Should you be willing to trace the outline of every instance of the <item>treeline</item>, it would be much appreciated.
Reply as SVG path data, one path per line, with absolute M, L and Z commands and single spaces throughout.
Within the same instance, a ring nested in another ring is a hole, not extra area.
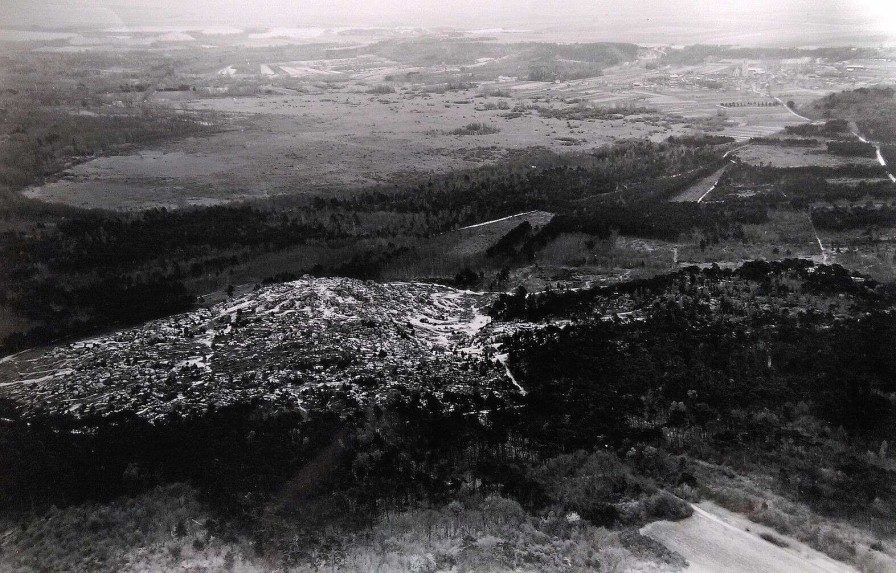
M 766 205 L 750 200 L 720 203 L 668 202 L 668 200 L 713 171 L 717 166 L 711 165 L 678 177 L 668 177 L 639 182 L 610 193 L 596 195 L 572 202 L 572 209 L 564 209 L 546 225 L 535 233 L 525 222 L 509 232 L 488 250 L 493 256 L 517 257 L 518 262 L 531 260 L 537 252 L 564 233 L 582 233 L 603 239 L 609 238 L 614 233 L 630 236 L 673 241 L 685 234 L 699 229 L 709 243 L 744 238 L 742 224 L 755 224 L 767 221 Z
M 412 189 L 375 190 L 343 198 L 281 199 L 279 205 L 250 204 L 178 210 L 154 209 L 137 214 L 87 213 L 61 220 L 57 226 L 3 235 L 3 254 L 5 263 L 22 269 L 42 264 L 59 271 L 73 271 L 84 268 L 115 268 L 149 262 L 166 255 L 186 260 L 211 253 L 241 249 L 275 251 L 311 240 L 342 241 L 367 237 L 422 236 L 513 212 L 537 209 L 561 211 L 573 207 L 576 201 L 616 191 L 622 183 L 634 180 L 631 194 L 644 199 L 660 192 L 676 192 L 683 183 L 668 178 L 671 171 L 690 170 L 712 159 L 717 152 L 711 148 L 695 148 L 637 142 L 581 155 L 562 157 L 550 154 L 536 160 L 545 167 L 509 166 L 508 170 L 492 167 L 431 180 Z M 667 176 L 658 184 L 649 178 Z
M 543 117 L 568 121 L 572 120 L 576 121 L 599 120 L 611 119 L 622 116 L 657 113 L 657 109 L 648 107 L 633 105 L 610 106 L 598 107 L 591 105 L 578 104 L 572 107 L 564 108 L 555 108 L 537 105 L 515 106 L 510 113 L 518 114 L 533 110 Z
M 598 209 L 556 217 L 544 228 L 540 235 L 544 241 L 561 233 L 573 232 L 584 233 L 602 238 L 609 238 L 614 231 L 622 235 L 672 241 L 680 240 L 681 235 L 699 229 L 711 244 L 726 240 L 739 240 L 744 238 L 742 225 L 763 223 L 768 220 L 767 211 L 764 205 L 748 201 L 741 202 L 707 203 L 686 202 L 662 204 L 642 205 L 640 210 L 617 204 L 607 204 Z
M 886 178 L 886 170 L 879 165 L 865 164 L 851 164 L 827 167 L 817 166 L 789 167 L 773 167 L 765 165 L 759 166 L 738 161 L 736 165 L 726 171 L 723 181 L 740 184 L 769 184 L 782 181 L 804 179 L 809 180 L 817 178 Z
M 505 321 L 522 320 L 538 322 L 553 319 L 587 318 L 599 309 L 597 301 L 610 301 L 621 298 L 632 298 L 638 308 L 649 308 L 655 300 L 666 295 L 683 294 L 695 284 L 706 285 L 731 284 L 736 280 L 762 284 L 765 294 L 782 295 L 780 289 L 767 287 L 772 283 L 789 282 L 800 285 L 801 291 L 816 295 L 850 295 L 860 301 L 869 301 L 873 308 L 887 308 L 896 302 L 896 292 L 892 285 L 878 283 L 868 277 L 852 274 L 840 265 L 815 265 L 812 261 L 803 259 L 784 259 L 776 261 L 755 260 L 746 262 L 737 269 L 721 268 L 715 265 L 705 268 L 691 266 L 672 273 L 610 285 L 575 290 L 563 289 L 551 289 L 537 293 L 527 293 L 525 289 L 499 295 L 489 312 L 497 320 Z M 722 290 L 716 289 L 717 296 Z M 783 292 L 793 292 L 792 288 Z
M 104 268 L 117 269 L 137 266 L 165 255 L 173 255 L 186 261 L 210 253 L 240 248 L 264 247 L 273 250 L 300 243 L 306 239 L 326 236 L 336 239 L 352 236 L 348 229 L 354 222 L 341 214 L 318 213 L 312 217 L 300 217 L 277 214 L 248 205 L 235 205 L 182 210 L 152 209 L 135 214 L 116 214 L 90 213 L 62 220 L 55 227 L 28 237 L 18 234 L 7 234 L 4 244 L 7 248 L 3 253 L 7 262 L 21 266 L 44 264 L 57 271 L 75 271 L 88 268 Z M 25 251 L 16 249 L 20 240 L 27 240 L 32 248 Z
M 847 121 L 843 119 L 830 119 L 822 124 L 811 123 L 787 126 L 785 128 L 785 133 L 791 135 L 810 136 L 834 138 L 843 135 L 849 135 L 849 126 Z
M 733 137 L 708 134 L 696 134 L 692 135 L 669 136 L 667 139 L 668 142 L 674 144 L 701 146 L 708 145 L 719 145 L 737 142 Z
M 887 178 L 872 182 L 862 181 L 856 184 L 844 184 L 830 183 L 826 178 L 812 177 L 803 178 L 793 177 L 782 182 L 781 189 L 793 207 L 800 209 L 808 208 L 813 202 L 820 201 L 831 203 L 844 200 L 855 202 L 868 198 L 889 199 L 893 197 L 894 185 Z
M 759 137 L 754 137 L 749 140 L 750 145 L 751 144 L 792 147 L 812 147 L 817 146 L 821 143 L 818 139 L 808 138 L 781 138 Z
M 827 148 L 828 153 L 849 157 L 857 157 L 876 158 L 876 149 L 873 144 L 859 141 L 828 141 Z
M 729 108 L 746 107 L 774 107 L 782 104 L 774 100 L 768 101 L 767 99 L 762 101 L 738 101 L 724 102 L 720 104 L 723 107 Z
M 896 207 L 889 205 L 856 205 L 844 206 L 833 205 L 825 207 L 813 208 L 810 213 L 813 223 L 817 228 L 834 231 L 843 231 L 853 229 L 870 229 L 896 226 Z
M 629 188 L 636 194 L 653 194 L 652 187 L 670 188 L 679 183 L 671 179 L 673 175 L 693 172 L 719 162 L 721 152 L 711 144 L 698 146 L 637 140 L 601 147 L 589 152 L 558 155 L 550 153 L 518 156 L 498 167 L 488 167 L 429 180 L 411 188 L 395 190 L 376 189 L 345 198 L 319 199 L 314 205 L 357 211 L 385 211 L 401 213 L 423 212 L 428 217 L 445 213 L 457 213 L 457 224 L 472 218 L 483 220 L 529 210 L 540 209 L 556 212 L 574 209 L 588 199 Z
M 667 289 L 678 280 L 683 271 L 678 273 L 662 275 L 645 279 L 639 279 L 618 284 L 574 290 L 564 289 L 550 289 L 537 293 L 529 293 L 522 286 L 511 293 L 501 293 L 488 311 L 495 320 L 507 321 L 522 320 L 536 322 L 544 321 L 549 318 L 554 319 L 582 318 L 591 314 L 595 306 L 595 301 L 600 298 L 611 299 L 626 295 L 638 295 L 638 297 L 653 297 Z

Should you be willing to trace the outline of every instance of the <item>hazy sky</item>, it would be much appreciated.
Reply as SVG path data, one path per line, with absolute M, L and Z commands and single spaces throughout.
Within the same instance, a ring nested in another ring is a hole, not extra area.
M 752 33 L 796 32 L 807 35 L 815 31 L 829 34 L 838 28 L 896 37 L 896 0 L 364 0 L 0 0 L 0 26 L 38 26 L 95 25 L 125 27 L 202 25 L 277 26 L 394 25 L 463 27 L 592 27 L 612 35 L 632 31 L 642 34 L 655 30 L 658 35 L 677 29 L 697 29 L 709 33 L 736 33 L 747 38 Z

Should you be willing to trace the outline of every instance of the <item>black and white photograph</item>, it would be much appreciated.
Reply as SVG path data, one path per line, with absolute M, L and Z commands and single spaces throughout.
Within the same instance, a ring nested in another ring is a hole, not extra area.
M 888 0 L 0 0 L 0 573 L 896 573 L 896 2 Z

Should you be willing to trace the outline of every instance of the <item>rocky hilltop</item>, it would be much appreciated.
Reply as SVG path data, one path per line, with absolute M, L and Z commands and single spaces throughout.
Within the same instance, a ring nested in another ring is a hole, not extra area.
M 331 399 L 335 391 L 363 403 L 374 402 L 392 389 L 428 389 L 440 396 L 481 396 L 483 387 L 500 394 L 518 391 L 486 343 L 484 330 L 491 320 L 479 310 L 487 303 L 485 295 L 430 284 L 412 283 L 380 284 L 341 278 L 305 279 L 264 288 L 212 307 L 178 315 L 100 337 L 8 357 L 0 365 L 0 396 L 13 400 L 24 416 L 67 414 L 78 417 L 126 412 L 154 421 L 166 416 L 186 416 L 239 402 L 266 403 L 279 408 L 305 408 L 317 401 Z M 457 404 L 458 400 L 444 400 L 444 404 Z

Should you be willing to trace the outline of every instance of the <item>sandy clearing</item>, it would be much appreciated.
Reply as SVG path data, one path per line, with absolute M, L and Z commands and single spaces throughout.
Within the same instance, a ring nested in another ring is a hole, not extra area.
M 685 557 L 690 564 L 684 571 L 694 573 L 856 573 L 856 569 L 832 559 L 800 542 L 724 509 L 710 502 L 702 502 L 694 506 L 694 516 L 678 522 L 660 521 L 649 524 L 641 529 L 641 533 L 652 538 Z M 790 547 L 782 548 L 759 537 L 759 533 L 769 533 L 786 542 Z

